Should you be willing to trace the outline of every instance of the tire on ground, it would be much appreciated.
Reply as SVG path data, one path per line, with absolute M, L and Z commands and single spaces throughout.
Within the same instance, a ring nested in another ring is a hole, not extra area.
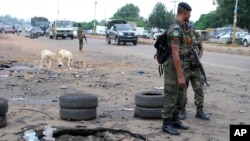
M 59 104 L 61 108 L 74 109 L 87 109 L 96 108 L 98 105 L 98 99 L 96 95 L 90 94 L 64 94 L 60 96 L 59 100 Z
M 163 92 L 161 91 L 144 91 L 146 92 L 141 92 L 136 94 L 135 97 L 135 105 L 140 107 L 149 108 L 162 108 L 163 106 Z
M 5 113 L 4 115 L 0 116 L 0 128 L 5 127 L 7 124 L 7 118 Z
M 0 116 L 5 115 L 7 113 L 8 109 L 8 103 L 6 99 L 2 98 L 0 98 Z
M 161 118 L 162 114 L 162 108 L 144 108 L 136 106 L 135 107 L 134 116 L 137 117 L 145 119 L 161 119 L 162 117 Z
M 88 120 L 95 119 L 96 117 L 97 112 L 96 108 L 88 109 L 72 109 L 60 108 L 60 118 L 64 120 L 72 120 L 76 121 L 81 120 Z

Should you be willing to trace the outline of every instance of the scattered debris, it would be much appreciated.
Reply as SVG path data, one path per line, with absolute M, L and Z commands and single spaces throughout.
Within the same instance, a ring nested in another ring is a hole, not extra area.
M 36 132 L 35 131 L 31 129 L 32 130 L 28 130 L 24 132 L 24 136 L 22 137 L 26 140 L 24 141 L 39 141 L 38 137 L 36 136 Z
M 26 100 L 28 98 L 11 98 L 13 99 L 9 99 L 15 101 L 22 100 Z
M 64 85 L 60 86 L 60 89 L 68 89 L 68 86 L 67 85 Z
M 242 110 L 242 109 L 238 112 L 242 113 L 246 113 L 246 110 Z
M 120 110 L 125 111 L 134 111 L 134 108 L 123 108 Z
M 0 78 L 4 78 L 8 77 L 8 75 L 0 75 Z
M 49 114 L 36 110 L 30 109 L 19 109 L 22 110 L 32 111 L 36 112 L 41 113 L 48 116 L 49 118 Z
M 163 87 L 154 87 L 154 89 L 159 90 L 163 90 L 165 88 Z

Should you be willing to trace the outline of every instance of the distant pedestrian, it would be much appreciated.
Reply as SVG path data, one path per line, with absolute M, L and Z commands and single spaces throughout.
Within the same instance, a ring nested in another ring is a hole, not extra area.
M 16 29 L 16 33 L 19 37 L 20 31 L 19 26 L 17 24 Z
M 83 45 L 83 31 L 81 27 L 81 26 L 80 22 L 78 25 L 77 34 L 79 42 L 79 51 L 80 53 L 84 51 L 82 51 Z M 85 39 L 86 41 L 86 38 Z

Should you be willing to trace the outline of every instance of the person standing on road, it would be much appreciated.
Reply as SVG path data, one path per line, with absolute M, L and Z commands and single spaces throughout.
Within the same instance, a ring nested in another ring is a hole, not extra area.
M 83 31 L 81 27 L 81 26 L 80 22 L 78 25 L 77 34 L 79 42 L 79 52 L 84 52 L 82 51 L 83 45 Z
M 19 37 L 20 31 L 19 26 L 17 24 L 16 29 L 16 33 Z
M 196 118 L 205 119 L 203 120 L 208 120 L 210 119 L 208 115 L 203 112 L 204 94 L 203 88 L 204 84 L 204 77 L 201 72 L 199 67 L 196 62 L 194 54 L 192 53 L 192 49 L 197 51 L 199 56 L 199 58 L 201 58 L 203 53 L 202 41 L 198 32 L 195 31 L 192 24 L 190 23 L 186 23 L 185 25 L 184 23 L 184 28 L 186 36 L 191 42 L 189 44 L 187 41 L 187 46 L 185 51 L 184 70 L 184 71 L 187 87 L 188 89 L 189 82 L 190 80 L 194 93 L 194 102 L 197 107 L 196 116 Z M 186 118 L 186 109 L 185 109 L 187 102 L 187 92 L 185 92 L 184 101 L 184 103 L 180 113 L 179 118 L 182 120 Z
M 54 39 L 56 35 L 56 33 L 55 24 L 52 24 L 51 30 L 52 28 L 52 35 Z
M 167 39 L 168 43 L 171 48 L 171 56 L 163 63 L 164 75 L 164 97 L 163 110 L 162 114 L 163 122 L 162 131 L 168 133 L 172 135 L 178 135 L 181 133 L 175 128 L 186 130 L 190 127 L 183 124 L 179 119 L 179 113 L 183 104 L 183 99 L 184 97 L 183 92 L 185 92 L 186 83 L 185 80 L 182 68 L 184 59 L 185 42 L 185 36 L 184 31 L 182 26 L 185 22 L 189 20 L 192 9 L 188 4 L 184 2 L 180 2 L 178 5 L 177 15 L 175 20 L 169 28 L 167 32 Z

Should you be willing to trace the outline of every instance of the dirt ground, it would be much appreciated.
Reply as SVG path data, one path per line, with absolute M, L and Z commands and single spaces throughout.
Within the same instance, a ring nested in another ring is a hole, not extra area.
M 206 121 L 195 118 L 196 109 L 193 98 L 194 96 L 191 87 L 188 90 L 187 118 L 183 122 L 191 127 L 189 130 L 180 130 L 181 135 L 177 136 L 173 136 L 161 132 L 162 120 L 147 120 L 134 117 L 133 109 L 135 105 L 134 100 L 134 95 L 139 92 L 149 90 L 154 90 L 154 87 L 159 87 L 163 86 L 163 77 L 159 77 L 156 62 L 149 59 L 131 55 L 118 55 L 114 53 L 88 51 L 88 44 L 84 53 L 84 61 L 82 61 L 77 49 L 74 55 L 78 54 L 78 60 L 74 62 L 74 68 L 71 72 L 66 69 L 59 69 L 54 66 L 52 70 L 44 69 L 40 69 L 40 50 L 44 47 L 41 45 L 37 45 L 35 40 L 31 40 L 20 36 L 0 34 L 0 57 L 2 62 L 11 62 L 11 68 L 7 68 L 0 70 L 0 97 L 4 98 L 8 100 L 9 108 L 7 115 L 8 125 L 0 130 L 0 141 L 17 141 L 21 140 L 25 130 L 30 129 L 43 129 L 49 125 L 56 128 L 93 129 L 100 127 L 104 128 L 121 129 L 142 135 L 150 141 L 161 141 L 165 140 L 172 141 L 229 141 L 229 124 L 249 124 L 250 118 L 250 111 L 249 107 L 250 103 L 250 79 L 249 70 L 242 70 L 215 66 L 205 65 L 208 81 L 211 86 L 206 88 L 204 109 L 206 113 L 210 113 L 211 119 Z M 94 94 L 98 96 L 97 118 L 89 121 L 69 121 L 61 120 L 59 116 L 59 95 L 67 93 L 82 93 L 84 92 Z M 111 137 L 105 140 L 116 141 L 137 141 L 141 140 L 127 135 L 115 135 L 107 132 L 105 135 Z M 91 140 L 90 137 L 80 138 L 64 137 L 65 140 Z

